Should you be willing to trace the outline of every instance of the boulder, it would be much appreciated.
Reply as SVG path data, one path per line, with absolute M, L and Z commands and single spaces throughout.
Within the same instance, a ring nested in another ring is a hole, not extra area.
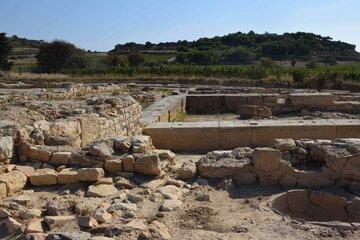
M 136 135 L 132 140 L 132 152 L 135 153 L 145 153 L 150 152 L 153 148 L 152 141 L 150 137 L 149 136 L 141 135 Z
M 90 197 L 101 197 L 99 198 L 110 196 L 115 194 L 118 192 L 117 188 L 113 185 L 109 185 L 105 184 L 107 185 L 93 185 L 89 186 L 89 188 L 87 192 L 87 196 Z
M 135 219 L 124 225 L 125 230 L 132 231 L 140 230 L 144 230 L 148 228 L 147 227 L 144 222 L 144 221 L 139 219 Z
M 131 147 L 131 140 L 127 137 L 118 137 L 114 138 L 114 146 L 113 146 L 115 151 L 121 153 L 127 153 Z
M 70 222 L 74 222 L 76 220 L 76 216 L 72 215 L 67 215 L 69 216 L 46 216 L 44 219 L 44 221 L 50 229 L 55 229 L 53 228 L 59 227 L 66 224 Z
M 98 226 L 98 222 L 97 221 L 94 217 L 86 216 L 79 216 L 77 222 L 80 227 L 87 228 L 93 228 Z
M 29 178 L 31 185 L 37 186 L 48 185 L 54 185 L 58 183 L 57 180 L 57 173 L 56 171 L 52 169 L 47 168 L 45 169 L 39 169 L 34 172 Z
M 0 137 L 0 162 L 4 162 L 13 158 L 14 156 L 14 141 L 12 137 L 8 136 L 6 137 Z
M 178 176 L 179 179 L 184 180 L 189 180 L 195 177 L 197 169 L 195 163 L 191 162 L 186 162 L 182 164 L 181 167 L 176 170 L 176 172 Z
M 156 150 L 153 150 L 153 153 L 158 155 L 161 161 L 162 160 L 167 160 L 171 162 L 173 162 L 176 156 L 176 154 L 169 150 L 158 149 L 154 149 Z
M 94 215 L 94 217 L 98 222 L 103 223 L 111 223 L 112 217 L 113 216 L 104 209 L 98 209 Z
M 219 158 L 211 156 L 207 156 L 200 159 L 197 163 L 197 168 L 199 172 L 202 177 L 207 178 L 219 179 L 223 178 L 236 176 L 244 172 L 248 172 L 248 167 L 250 166 L 250 162 L 249 158 L 239 159 L 227 157 L 221 157 Z
M 42 219 L 38 218 L 33 218 L 35 219 L 31 219 L 27 224 L 25 232 L 26 234 L 33 233 L 43 233 L 44 231 Z
M 27 178 L 24 174 L 19 171 L 16 170 L 14 171 L 0 175 L 0 183 L 5 183 L 7 188 L 7 193 L 8 195 L 14 193 L 15 193 L 23 189 L 26 184 L 27 180 Z
M 16 170 L 22 173 L 27 177 L 29 177 L 34 174 L 35 170 L 34 167 L 29 166 L 25 166 L 17 165 L 15 166 L 15 170 Z
M 266 172 L 270 172 L 279 168 L 281 163 L 281 152 L 278 150 L 271 148 L 256 148 L 253 153 L 253 160 L 255 168 Z
M 79 176 L 79 180 L 83 182 L 95 182 L 100 180 L 105 174 L 103 169 L 101 168 L 83 168 L 78 170 Z
M 288 151 L 292 150 L 296 148 L 296 144 L 294 140 L 292 139 L 275 139 L 274 142 L 274 147 L 279 150 L 282 151 Z
M 162 205 L 161 206 L 160 210 L 163 211 L 171 211 L 180 210 L 182 207 L 182 202 L 180 200 L 174 199 L 165 199 Z
M 162 187 L 157 190 L 157 192 L 161 193 L 164 198 L 167 199 L 177 199 L 181 198 L 183 194 L 180 188 L 177 187 L 173 185 L 168 185 L 163 187 Z
M 98 142 L 86 148 L 90 155 L 97 157 L 107 157 L 111 156 L 114 152 L 112 148 L 105 142 Z
M 134 165 L 135 172 L 140 173 L 146 175 L 159 175 L 161 171 L 160 164 L 160 160 L 158 156 L 159 155 L 151 155 L 149 156 L 145 156 L 135 160 Z

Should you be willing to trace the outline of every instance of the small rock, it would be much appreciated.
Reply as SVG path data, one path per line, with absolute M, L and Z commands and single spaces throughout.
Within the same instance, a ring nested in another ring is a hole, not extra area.
M 89 188 L 87 192 L 87 196 L 90 197 L 101 197 L 99 198 L 110 196 L 115 194 L 119 191 L 118 190 L 114 185 L 107 185 L 102 184 L 104 185 L 93 185 L 89 186 Z
M 94 217 L 84 216 L 79 216 L 77 222 L 80 227 L 89 228 L 93 228 L 98 226 L 98 222 L 97 221 Z

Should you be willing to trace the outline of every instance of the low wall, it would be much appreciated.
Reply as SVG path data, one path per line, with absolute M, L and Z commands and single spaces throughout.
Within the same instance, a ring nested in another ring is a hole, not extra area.
M 177 117 L 180 112 L 184 112 L 185 111 L 185 107 L 186 97 L 183 95 L 175 95 L 173 96 L 168 96 L 158 101 L 151 105 L 143 111 L 142 116 L 142 124 L 145 126 L 149 126 L 147 125 L 155 123 L 160 122 L 169 122 L 173 120 Z
M 187 95 L 186 100 L 186 111 L 191 114 L 210 114 L 232 112 L 237 113 L 240 105 L 251 105 L 266 106 L 276 111 L 281 111 L 282 108 L 288 110 L 289 108 L 295 111 L 299 111 L 303 108 L 316 108 L 325 109 L 335 105 L 333 94 L 327 93 L 292 93 L 284 95 L 274 94 L 209 94 Z
M 281 138 L 304 139 L 304 138 L 313 139 L 357 138 L 360 136 L 360 120 L 347 120 L 331 119 L 329 120 L 255 120 L 233 121 L 193 122 L 176 122 L 172 123 L 164 122 L 157 123 L 147 127 L 143 131 L 144 135 L 149 135 L 152 139 L 155 147 L 161 149 L 169 149 L 176 152 L 204 152 L 216 150 L 230 150 L 235 148 L 248 146 L 250 147 L 271 146 L 274 139 Z

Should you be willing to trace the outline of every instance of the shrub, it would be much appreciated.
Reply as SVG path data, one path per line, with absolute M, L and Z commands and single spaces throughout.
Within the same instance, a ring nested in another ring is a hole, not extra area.
M 275 66 L 276 64 L 271 58 L 265 57 L 264 57 L 260 58 L 261 67 L 262 66 L 267 68 Z
M 77 48 L 72 44 L 64 41 L 56 40 L 54 42 L 42 44 L 39 48 L 39 52 L 36 56 L 38 68 L 38 71 L 43 72 L 49 73 L 54 72 L 60 72 L 65 69 L 79 69 L 85 67 L 85 60 L 83 57 L 83 51 Z
M 10 52 L 12 49 L 11 45 L 10 47 L 10 42 L 8 38 L 6 37 L 6 33 L 0 33 L 0 70 L 10 70 L 12 63 L 9 62 L 8 59 Z
M 255 58 L 254 52 L 253 54 L 250 49 L 245 47 L 239 47 L 234 49 L 226 51 L 223 53 L 222 54 L 222 58 L 224 63 L 231 64 L 250 64 Z
M 114 67 L 124 67 L 129 65 L 128 59 L 124 57 L 117 54 L 111 53 L 109 53 L 106 57 L 105 62 L 107 66 Z
M 138 51 L 132 51 L 127 55 L 127 59 L 131 67 L 132 66 L 138 66 L 145 62 L 145 58 L 143 54 Z
M 314 68 L 318 67 L 319 64 L 314 60 L 310 60 L 306 63 L 306 67 L 310 69 L 314 69 Z

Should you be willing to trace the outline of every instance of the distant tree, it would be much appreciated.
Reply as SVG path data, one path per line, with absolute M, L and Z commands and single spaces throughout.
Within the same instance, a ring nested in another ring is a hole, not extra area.
M 6 33 L 0 33 L 0 70 L 10 70 L 12 65 L 8 60 L 10 52 L 12 49 L 9 39 L 6 37 Z
M 49 73 L 54 72 L 59 72 L 64 69 L 68 69 L 83 68 L 85 64 L 82 55 L 83 55 L 83 51 L 77 48 L 72 44 L 64 41 L 56 40 L 54 42 L 42 44 L 39 48 L 39 52 L 36 56 L 38 68 L 39 72 L 45 72 Z
M 132 66 L 138 66 L 144 63 L 145 62 L 145 58 L 143 54 L 141 52 L 137 51 L 131 51 L 127 56 L 128 61 L 131 67 Z
M 224 52 L 223 57 L 225 63 L 232 64 L 248 64 L 252 62 L 254 60 L 255 56 L 249 48 L 245 47 L 239 47 L 232 50 L 227 50 L 229 51 Z
M 151 49 L 152 48 L 154 44 L 153 44 L 149 41 L 148 40 L 145 44 L 145 48 L 147 49 Z
M 120 66 L 123 67 L 128 65 L 129 64 L 127 58 L 124 57 L 113 53 L 109 53 L 106 57 L 105 64 L 112 67 L 116 67 Z

